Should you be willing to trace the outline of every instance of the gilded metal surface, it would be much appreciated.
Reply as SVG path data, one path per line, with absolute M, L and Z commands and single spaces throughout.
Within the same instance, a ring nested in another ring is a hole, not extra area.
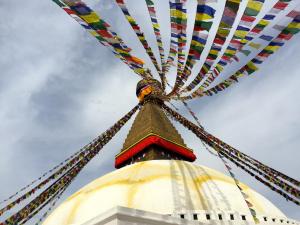
M 159 106 L 153 103 L 149 102 L 142 106 L 140 111 L 136 117 L 134 122 L 128 134 L 124 144 L 121 152 L 127 149 L 145 137 L 152 133 L 156 134 L 161 137 L 172 142 L 184 147 L 187 148 L 186 144 L 176 129 L 169 120 Z

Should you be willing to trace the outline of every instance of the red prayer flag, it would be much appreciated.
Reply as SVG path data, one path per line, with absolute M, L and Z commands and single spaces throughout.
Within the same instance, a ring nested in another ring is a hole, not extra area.
M 272 7 L 278 9 L 283 10 L 287 7 L 288 3 L 280 2 L 278 2 Z
M 262 57 L 266 58 L 271 54 L 267 53 L 259 53 L 258 55 Z
M 215 38 L 213 42 L 217 44 L 222 45 L 225 43 L 225 40 L 223 40 L 219 38 Z
M 153 13 L 155 13 L 155 11 L 154 7 L 148 7 L 148 10 Z
M 221 58 L 227 61 L 231 60 L 230 59 L 230 57 L 223 55 Z
M 257 34 L 261 32 L 263 30 L 255 28 L 254 28 L 250 31 L 256 33 L 257 33 Z
M 255 19 L 255 17 L 244 15 L 243 15 L 241 19 L 242 21 L 253 22 Z
M 73 10 L 72 10 L 68 8 L 63 7 L 63 10 L 70 15 L 73 14 L 77 15 L 76 14 Z
M 282 33 L 278 35 L 278 38 L 281 38 L 285 40 L 290 40 L 292 38 L 293 34 L 289 33 L 291 34 L 284 34 Z
M 97 33 L 104 37 L 109 38 L 113 38 L 113 36 L 106 30 L 97 30 Z
M 293 10 L 285 16 L 289 17 L 294 18 L 299 15 L 300 15 L 300 11 Z

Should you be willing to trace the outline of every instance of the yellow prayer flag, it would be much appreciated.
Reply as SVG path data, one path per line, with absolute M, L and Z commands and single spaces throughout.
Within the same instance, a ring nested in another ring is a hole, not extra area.
M 258 49 L 262 46 L 258 43 L 250 42 L 249 45 L 250 46 L 256 49 Z
M 300 23 L 293 22 L 291 23 L 286 27 L 291 28 L 296 28 L 300 29 Z
M 95 23 L 99 21 L 100 19 L 100 17 L 94 12 L 89 13 L 91 14 L 85 15 L 80 15 L 80 16 L 83 20 L 89 24 L 91 23 Z
M 241 37 L 239 38 L 244 38 L 248 33 L 248 31 L 238 30 L 236 30 L 234 34 L 236 36 Z
M 209 70 L 209 69 L 205 64 L 202 66 L 203 70 L 205 70 L 206 74 Z
M 257 1 L 252 0 L 248 2 L 247 7 L 257 11 L 260 11 L 262 7 L 262 3 Z
M 171 16 L 182 18 L 184 18 L 185 14 L 185 13 L 179 10 L 176 10 L 172 9 L 171 12 Z
M 219 51 L 217 50 L 211 50 L 210 49 L 209 54 L 218 55 Z
M 217 33 L 220 35 L 225 36 L 223 37 L 227 37 L 230 32 L 230 30 L 228 29 L 218 29 Z
M 193 40 L 192 39 L 191 44 L 195 46 L 199 46 L 203 47 L 205 46 L 201 43 L 197 41 Z
M 89 33 L 95 37 L 99 36 L 99 34 L 94 30 L 89 30 Z
M 255 71 L 258 70 L 258 69 L 252 61 L 251 61 L 247 63 L 248 68 L 250 68 L 250 69 Z
M 275 51 L 279 49 L 281 47 L 279 46 L 268 46 L 264 48 L 266 49 L 265 50 Z
M 270 22 L 266 20 L 262 19 L 263 20 L 260 20 L 258 24 L 260 25 L 267 26 Z
M 213 18 L 213 17 L 207 14 L 203 13 L 197 13 L 196 16 L 195 20 L 200 21 L 211 19 Z
M 126 19 L 131 23 L 135 23 L 134 19 L 130 16 L 128 15 L 126 15 Z
M 215 68 L 216 66 L 216 68 L 219 72 L 223 71 L 223 66 L 219 65 L 221 64 L 216 64 Z
M 181 35 L 178 39 L 178 41 L 185 42 L 187 41 L 186 37 L 182 36 Z
M 230 54 L 235 54 L 236 52 L 236 50 L 232 50 L 228 49 L 224 52 Z
M 245 76 L 245 74 L 240 72 L 236 72 L 238 73 L 235 73 L 235 77 L 240 78 L 244 76 Z
M 143 74 L 144 72 L 144 68 L 137 68 L 133 70 L 135 71 L 134 72 L 138 73 L 139 74 Z
M 248 40 L 247 39 L 243 39 L 239 41 L 243 44 L 247 44 L 248 42 Z
M 123 50 L 119 48 L 115 48 L 115 51 L 119 53 L 123 53 L 128 54 L 128 52 Z
M 159 24 L 155 23 L 154 25 L 153 23 L 153 28 L 159 29 L 160 28 Z

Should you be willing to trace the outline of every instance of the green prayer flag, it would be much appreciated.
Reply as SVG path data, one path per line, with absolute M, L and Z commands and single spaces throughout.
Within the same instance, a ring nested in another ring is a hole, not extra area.
M 150 0 L 146 0 L 147 5 L 154 5 L 154 3 Z
M 209 31 L 211 27 L 213 22 L 198 21 L 195 21 L 195 26 L 201 27 L 204 31 L 205 30 Z
M 258 16 L 256 15 L 260 12 L 251 8 L 248 8 L 248 6 L 245 10 L 244 14 L 246 14 L 248 16 Z

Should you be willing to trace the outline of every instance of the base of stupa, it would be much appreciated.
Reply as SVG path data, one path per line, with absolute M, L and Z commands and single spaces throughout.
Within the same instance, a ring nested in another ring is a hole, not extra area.
M 216 225 L 220 224 L 225 225 L 254 225 L 255 223 L 244 216 L 236 212 L 217 212 L 193 211 L 182 213 L 177 213 L 170 215 L 164 215 L 147 211 L 139 210 L 125 207 L 117 206 L 103 213 L 91 220 L 81 225 L 149 225 L 176 225 L 180 224 L 189 225 Z M 272 225 L 287 224 L 300 224 L 296 221 L 284 218 L 271 218 L 261 217 L 259 224 L 268 224 Z

